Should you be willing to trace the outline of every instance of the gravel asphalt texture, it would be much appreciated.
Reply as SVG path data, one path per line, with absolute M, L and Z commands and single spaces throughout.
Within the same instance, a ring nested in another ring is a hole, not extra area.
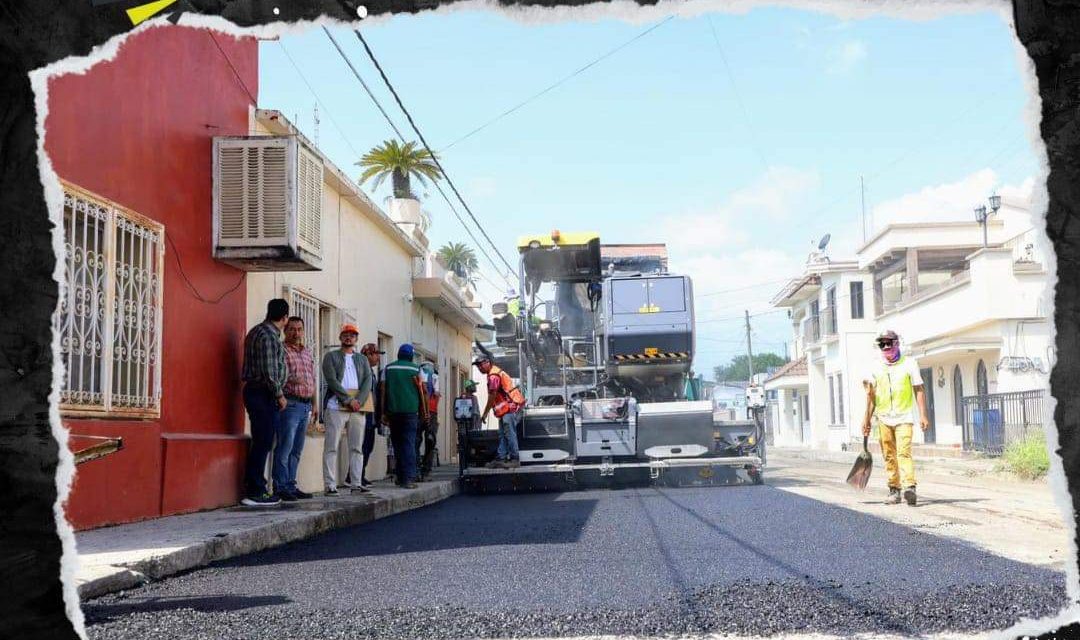
M 798 632 L 846 634 L 877 631 L 911 635 L 947 631 L 973 631 L 1007 627 L 1022 618 L 1053 615 L 1066 605 L 1065 574 L 1001 558 L 970 546 L 766 486 L 669 489 L 650 488 L 491 496 L 458 496 L 431 506 L 226 562 L 82 604 L 92 639 L 197 638 L 386 638 L 390 640 L 570 636 L 601 634 L 649 636 L 718 633 L 765 635 Z

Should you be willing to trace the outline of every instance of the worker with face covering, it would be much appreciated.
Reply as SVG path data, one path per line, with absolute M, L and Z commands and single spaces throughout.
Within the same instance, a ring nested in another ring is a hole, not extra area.
M 879 427 L 879 440 L 886 468 L 889 493 L 885 504 L 899 504 L 902 496 L 909 506 L 916 506 L 916 482 L 912 452 L 914 410 L 917 403 L 920 427 L 925 432 L 930 426 L 922 377 L 916 359 L 901 353 L 898 335 L 894 331 L 885 330 L 875 340 L 883 360 L 863 383 L 867 394 L 867 406 L 863 423 L 863 435 L 868 436 L 871 430 L 871 420 L 876 416 Z

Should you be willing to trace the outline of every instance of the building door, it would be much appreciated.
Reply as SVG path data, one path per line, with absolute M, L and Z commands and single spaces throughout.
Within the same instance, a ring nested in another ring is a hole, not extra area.
M 930 425 L 928 429 L 924 433 L 924 442 L 928 444 L 932 444 L 936 442 L 936 420 L 934 404 L 934 396 L 933 373 L 932 368 L 926 368 L 921 370 L 921 374 L 924 382 L 923 388 L 926 395 L 927 412 Z

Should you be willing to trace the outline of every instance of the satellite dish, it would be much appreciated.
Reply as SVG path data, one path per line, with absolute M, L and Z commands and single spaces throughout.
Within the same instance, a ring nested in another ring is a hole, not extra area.
M 818 244 L 818 250 L 824 250 L 828 244 L 831 238 L 830 234 L 826 233 L 821 239 Z

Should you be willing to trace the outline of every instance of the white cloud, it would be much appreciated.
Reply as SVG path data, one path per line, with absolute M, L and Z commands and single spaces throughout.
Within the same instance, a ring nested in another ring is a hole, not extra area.
M 1034 185 L 1034 178 L 1030 177 L 1019 185 L 999 185 L 997 174 L 991 169 L 987 168 L 975 172 L 956 182 L 926 187 L 918 191 L 878 204 L 871 209 L 873 228 L 877 232 L 889 224 L 911 222 L 950 221 L 973 221 L 973 209 L 986 201 L 995 191 L 1007 199 L 1027 200 L 1031 196 Z
M 722 253 L 747 242 L 748 235 L 744 228 L 745 221 L 782 220 L 789 218 L 810 192 L 818 188 L 821 180 L 816 172 L 778 166 L 769 168 L 762 176 L 749 185 L 733 192 L 728 199 L 717 206 L 705 211 L 690 211 L 662 216 L 658 220 L 659 231 L 656 235 L 667 239 L 670 254 L 689 257 L 704 253 Z
M 865 43 L 860 40 L 850 40 L 831 49 L 827 56 L 828 64 L 825 70 L 831 74 L 837 75 L 850 72 L 867 57 L 868 49 Z

